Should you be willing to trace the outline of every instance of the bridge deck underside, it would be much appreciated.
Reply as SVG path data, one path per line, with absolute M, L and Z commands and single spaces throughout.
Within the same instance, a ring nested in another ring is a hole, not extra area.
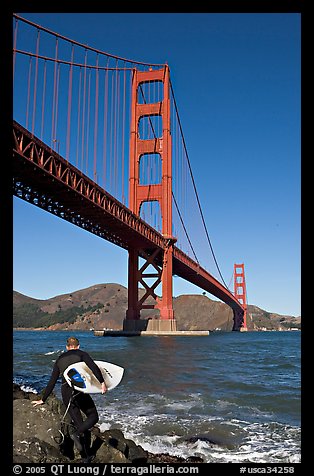
M 138 249 L 140 253 L 151 255 L 158 247 L 161 251 L 165 249 L 167 240 L 160 234 L 86 176 L 19 125 L 14 123 L 15 140 L 13 146 L 13 166 L 14 194 L 19 197 L 119 246 L 127 250 L 132 249 Z M 173 257 L 173 273 L 205 290 L 223 301 L 235 310 L 241 312 L 242 308 L 231 292 L 178 248 L 174 246 Z M 158 253 L 155 261 L 157 265 L 162 266 L 162 253 Z
M 62 218 L 123 248 L 127 249 L 139 246 L 144 249 L 152 245 L 148 240 L 140 236 L 139 237 L 137 232 L 114 215 L 108 213 L 101 207 L 97 205 L 83 195 L 78 197 L 79 193 L 61 181 L 54 177 L 48 172 L 40 168 L 18 153 L 14 153 L 14 166 L 13 170 L 14 178 L 14 191 L 15 195 L 40 207 Z

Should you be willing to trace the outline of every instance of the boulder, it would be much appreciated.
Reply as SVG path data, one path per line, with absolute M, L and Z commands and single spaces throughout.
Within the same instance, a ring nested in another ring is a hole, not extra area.
M 117 429 L 112 429 L 101 432 L 99 428 L 95 427 L 86 435 L 85 442 L 89 455 L 79 453 L 75 447 L 69 435 L 71 426 L 71 421 L 68 414 L 64 419 L 65 407 L 61 401 L 52 393 L 48 398 L 44 405 L 33 407 L 32 401 L 42 397 L 33 393 L 23 391 L 18 385 L 13 384 L 13 460 L 14 464 L 25 463 L 58 463 L 90 461 L 97 463 L 131 463 L 135 464 L 156 463 L 180 463 L 203 462 L 202 458 L 192 457 L 186 459 L 166 454 L 153 454 L 146 451 L 132 440 L 125 438 L 121 430 Z

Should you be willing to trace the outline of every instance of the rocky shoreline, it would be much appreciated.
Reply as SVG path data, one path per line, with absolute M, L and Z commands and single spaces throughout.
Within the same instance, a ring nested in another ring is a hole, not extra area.
M 33 407 L 32 401 L 37 400 L 39 396 L 31 392 L 24 392 L 19 385 L 13 383 L 13 463 L 17 464 L 24 463 L 121 463 L 137 464 L 158 463 L 204 463 L 203 459 L 193 455 L 186 459 L 168 454 L 154 454 L 147 451 L 133 441 L 126 438 L 119 429 L 112 429 L 101 432 L 98 427 L 94 427 L 90 433 L 87 455 L 79 453 L 69 435 L 70 417 L 67 415 L 62 425 L 65 408 L 62 402 L 52 393 L 44 405 Z

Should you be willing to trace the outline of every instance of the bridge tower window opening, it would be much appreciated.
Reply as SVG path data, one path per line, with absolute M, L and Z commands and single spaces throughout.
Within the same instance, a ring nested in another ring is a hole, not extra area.
M 144 82 L 141 82 L 138 87 L 137 98 L 137 104 L 143 104 L 162 103 L 164 95 L 164 90 L 162 81 L 148 81 Z
M 138 129 L 139 139 L 142 140 L 149 140 L 159 138 L 161 138 L 163 133 L 162 120 L 162 115 L 148 115 L 146 116 L 142 116 L 139 121 Z
M 162 221 L 161 210 L 159 202 L 155 200 L 150 200 L 152 201 L 146 201 L 141 204 L 140 211 L 140 217 L 159 232 L 161 233 L 162 229 Z
M 161 183 L 162 177 L 162 167 L 161 158 L 160 154 L 156 153 L 150 154 L 144 154 L 140 156 L 139 163 L 139 184 L 142 185 L 158 184 Z

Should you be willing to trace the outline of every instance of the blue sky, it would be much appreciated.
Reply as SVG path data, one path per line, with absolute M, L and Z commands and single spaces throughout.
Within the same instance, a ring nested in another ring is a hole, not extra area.
M 63 35 L 112 54 L 144 62 L 168 63 L 185 139 L 206 223 L 219 266 L 225 281 L 229 284 L 235 262 L 245 264 L 248 301 L 268 311 L 281 314 L 300 315 L 300 210 L 300 181 L 301 163 L 300 140 L 300 68 L 301 18 L 299 14 L 285 13 L 199 13 L 17 13 L 22 16 Z M 14 198 L 14 226 L 13 233 L 14 255 L 13 269 L 14 289 L 26 295 L 41 299 L 73 291 L 99 283 L 114 282 L 127 286 L 127 252 L 20 199 Z M 178 278 L 174 278 L 174 295 L 203 292 L 203 291 Z M 206 263 L 206 248 L 198 253 L 201 264 Z

